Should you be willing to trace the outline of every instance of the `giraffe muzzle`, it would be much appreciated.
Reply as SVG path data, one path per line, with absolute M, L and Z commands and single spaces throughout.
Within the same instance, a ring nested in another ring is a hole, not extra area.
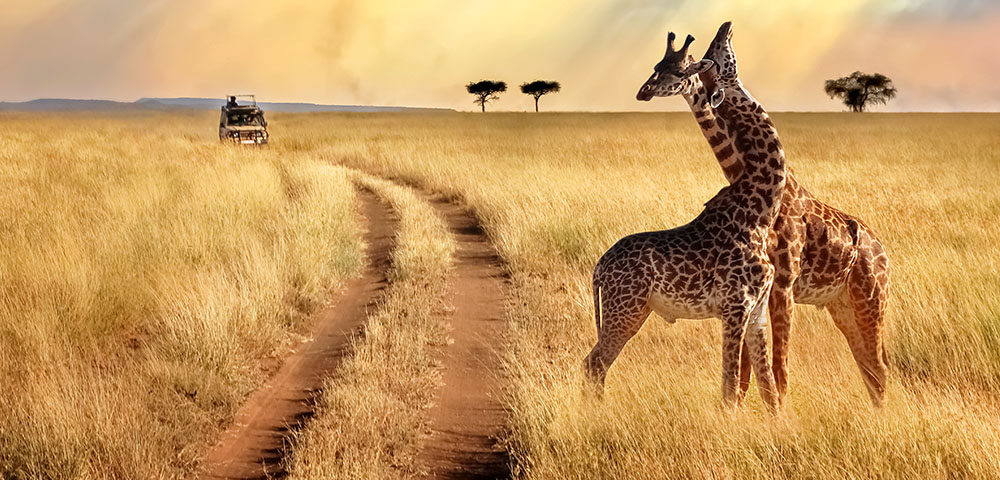
M 648 101 L 652 99 L 654 95 L 653 94 L 653 89 L 648 84 L 644 84 L 640 89 L 636 95 L 636 99 L 640 101 Z

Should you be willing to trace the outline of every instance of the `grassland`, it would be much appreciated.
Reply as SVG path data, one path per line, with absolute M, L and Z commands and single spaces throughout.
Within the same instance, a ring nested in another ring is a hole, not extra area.
M 895 270 L 886 344 L 892 368 L 888 405 L 880 412 L 872 411 L 845 342 L 824 311 L 799 306 L 793 336 L 791 393 L 785 415 L 771 420 L 754 400 L 746 411 L 731 413 L 718 408 L 720 331 L 718 321 L 682 322 L 672 328 L 651 318 L 612 370 L 605 402 L 591 403 L 581 396 L 580 362 L 595 340 L 588 276 L 598 256 L 623 234 L 680 225 L 692 218 L 725 181 L 688 114 L 524 115 L 288 117 L 283 123 L 293 137 L 275 147 L 291 153 L 308 152 L 328 160 L 454 195 L 472 205 L 506 260 L 515 284 L 508 353 L 513 388 L 511 450 L 524 478 L 987 478 L 1000 476 L 1000 311 L 997 307 L 1000 224 L 1000 126 L 995 115 L 928 115 L 776 114 L 790 164 L 803 185 L 823 199 L 866 220 L 887 244 Z
M 38 471 L 56 477 L 154 477 L 184 470 L 197 454 L 198 443 L 260 377 L 259 359 L 288 342 L 300 312 L 321 299 L 326 288 L 358 268 L 357 228 L 346 213 L 353 207 L 345 172 L 319 163 L 338 164 L 445 193 L 470 204 L 494 240 L 511 274 L 510 333 L 505 342 L 510 379 L 511 453 L 522 478 L 994 478 L 1000 475 L 1000 255 L 1000 121 L 991 114 L 776 114 L 776 122 L 799 182 L 823 200 L 864 219 L 886 243 L 895 269 L 886 343 L 891 367 L 887 406 L 873 412 L 844 340 L 824 311 L 798 306 L 792 339 L 790 395 L 784 416 L 770 418 L 751 392 L 749 407 L 733 413 L 719 408 L 720 329 L 717 321 L 680 322 L 673 327 L 652 317 L 609 372 L 607 399 L 597 404 L 583 397 L 581 361 L 595 340 L 589 275 L 599 255 L 624 234 L 685 224 L 725 181 L 689 114 L 274 115 L 271 119 L 274 144 L 264 152 L 233 151 L 214 144 L 211 114 L 103 118 L 2 116 L 0 144 L 0 269 L 0 376 L 0 462 L 14 478 Z M 392 361 L 411 358 L 427 372 L 421 348 L 405 349 L 387 332 L 328 386 L 320 416 L 301 442 L 303 456 L 350 450 L 338 470 L 299 470 L 303 479 L 317 472 L 376 472 L 406 476 L 412 422 L 431 382 L 394 379 L 408 371 Z M 385 305 L 381 324 L 390 330 L 412 314 L 416 331 L 433 332 L 423 306 L 405 306 L 403 296 Z M 350 457 L 393 438 L 403 454 L 388 460 Z M 360 419 L 356 428 L 322 418 Z
M 0 303 L 0 478 L 154 478 L 179 476 L 193 467 L 204 446 L 266 373 L 262 361 L 293 344 L 299 322 L 328 298 L 328 291 L 358 270 L 361 256 L 352 189 L 343 169 L 270 152 L 221 147 L 208 129 L 196 128 L 205 116 L 121 115 L 106 117 L 74 115 L 0 115 Z

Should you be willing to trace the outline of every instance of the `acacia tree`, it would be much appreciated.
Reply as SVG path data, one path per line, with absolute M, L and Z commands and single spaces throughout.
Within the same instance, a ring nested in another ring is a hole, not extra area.
M 525 94 L 533 97 L 535 104 L 535 111 L 538 112 L 538 101 L 540 97 L 549 93 L 555 93 L 560 91 L 560 82 L 539 80 L 528 83 L 524 83 L 520 86 L 520 90 Z
M 863 112 L 869 104 L 884 104 L 896 96 L 897 91 L 890 79 L 881 73 L 868 74 L 857 71 L 848 76 L 833 80 L 826 80 L 824 88 L 825 92 L 832 98 L 841 98 L 845 105 L 853 112 Z
M 490 101 L 499 99 L 499 94 L 506 91 L 507 87 L 506 83 L 502 81 L 482 80 L 477 82 L 471 82 L 465 86 L 468 92 L 476 97 L 474 103 L 479 104 L 485 113 L 485 105 Z

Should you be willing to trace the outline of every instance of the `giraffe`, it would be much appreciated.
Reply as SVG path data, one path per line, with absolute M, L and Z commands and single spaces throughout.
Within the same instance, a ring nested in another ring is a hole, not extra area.
M 890 271 L 885 250 L 870 228 L 860 220 L 820 201 L 799 185 L 793 173 L 789 171 L 773 233 L 769 238 L 768 255 L 775 268 L 775 279 L 768 304 L 772 331 L 773 353 L 773 370 L 780 402 L 784 401 L 788 387 L 788 345 L 792 320 L 792 303 L 810 304 L 826 308 L 846 338 L 873 404 L 877 407 L 883 403 L 886 378 L 886 363 L 882 337 Z M 639 91 L 637 99 L 645 102 L 656 96 L 680 95 L 686 100 L 730 184 L 738 178 L 743 168 L 742 159 L 736 152 L 724 121 L 710 105 L 709 74 L 684 74 L 696 63 L 692 57 L 673 50 L 671 46 L 675 34 L 669 33 L 666 56 L 653 68 L 655 72 Z M 750 368 L 748 355 L 743 355 L 740 370 L 741 399 L 749 387 Z M 721 29 L 708 53 L 718 55 Z M 725 25 L 727 41 L 733 30 Z M 689 34 L 688 43 L 694 39 Z
M 720 108 L 731 112 L 730 130 L 736 148 L 743 159 L 743 168 L 737 178 L 707 202 L 701 214 L 688 224 L 669 230 L 639 233 L 622 238 L 601 257 L 594 270 L 593 281 L 598 341 L 584 361 L 588 376 L 602 388 L 608 370 L 629 339 L 636 334 L 652 311 L 672 323 L 678 318 L 720 318 L 723 322 L 723 362 L 722 395 L 724 404 L 731 407 L 738 404 L 741 345 L 746 341 L 749 359 L 755 371 L 761 396 L 770 411 L 777 413 L 778 397 L 767 350 L 766 310 L 775 271 L 766 253 L 767 239 L 777 214 L 785 184 L 785 164 L 783 150 L 775 128 L 761 107 L 741 86 L 734 70 L 718 74 Z M 713 60 L 703 60 L 688 69 L 693 74 L 704 72 L 714 65 Z M 686 51 L 692 39 L 681 50 Z

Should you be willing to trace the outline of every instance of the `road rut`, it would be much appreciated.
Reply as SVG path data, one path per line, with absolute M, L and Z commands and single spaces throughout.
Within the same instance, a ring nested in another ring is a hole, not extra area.
M 431 436 L 423 445 L 421 460 L 429 470 L 428 479 L 489 479 L 510 477 L 509 456 L 497 443 L 507 423 L 507 414 L 502 401 L 504 379 L 499 350 L 503 343 L 505 327 L 504 273 L 496 251 L 474 216 L 461 206 L 424 195 L 444 220 L 456 238 L 455 268 L 451 276 L 447 302 L 455 308 L 449 317 L 453 343 L 443 348 L 442 369 L 443 384 L 430 411 Z
M 264 479 L 284 476 L 282 462 L 289 434 L 311 417 L 314 410 L 313 401 L 325 378 L 331 375 L 350 349 L 350 341 L 362 330 L 368 312 L 387 284 L 386 273 L 390 265 L 390 259 L 397 222 L 390 208 L 369 191 L 360 189 L 359 196 L 362 215 L 365 221 L 366 265 L 361 276 L 349 281 L 334 303 L 316 314 L 309 335 L 312 340 L 302 344 L 284 360 L 278 371 L 259 389 L 252 394 L 236 414 L 233 424 L 205 456 L 200 479 Z

